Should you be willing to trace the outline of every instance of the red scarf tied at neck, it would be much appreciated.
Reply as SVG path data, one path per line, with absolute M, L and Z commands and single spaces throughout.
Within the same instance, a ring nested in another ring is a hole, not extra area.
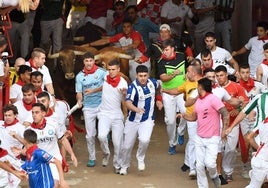
M 33 110 L 32 109 L 32 104 L 36 103 L 36 99 L 34 97 L 34 99 L 31 103 L 27 104 L 26 104 L 24 100 L 21 101 L 23 101 L 23 105 L 27 111 Z
M 23 86 L 25 83 L 20 79 L 15 83 L 21 86 Z
M 117 77 L 111 78 L 108 74 L 107 76 L 107 83 L 111 85 L 113 86 L 111 87 L 115 87 L 113 88 L 117 87 L 120 81 L 120 77 L 121 79 L 120 75 L 115 76 Z
M 30 161 L 33 153 L 37 148 L 38 150 L 38 146 L 36 144 L 32 146 L 26 151 L 26 157 L 27 161 Z
M 13 119 L 15 120 L 9 124 L 5 122 L 4 123 L 4 127 L 6 127 L 14 125 L 19 122 L 17 119 Z
M 2 148 L 0 148 L 0 158 L 4 157 L 4 156 L 8 155 L 8 154 L 7 150 L 6 150 Z
M 263 36 L 265 37 L 258 38 L 258 40 L 262 40 L 264 43 L 266 39 L 267 41 L 268 39 L 268 35 Z
M 262 63 L 267 66 L 268 66 L 268 60 L 264 59 Z
M 98 68 L 98 66 L 94 64 L 92 68 L 89 70 L 84 67 L 83 70 L 85 76 L 87 76 L 89 74 L 93 74 Z
M 30 66 L 35 69 L 38 70 L 39 67 L 35 66 L 33 60 L 31 59 L 29 59 Z
M 242 87 L 246 89 L 247 92 L 251 91 L 251 90 L 255 85 L 254 80 L 251 78 L 249 78 L 248 81 L 245 81 L 241 79 L 240 78 L 239 82 Z
M 40 130 L 44 129 L 44 128 L 46 125 L 46 119 L 44 118 L 41 124 L 38 124 L 33 122 L 31 125 L 32 128 L 36 129 L 40 129 Z

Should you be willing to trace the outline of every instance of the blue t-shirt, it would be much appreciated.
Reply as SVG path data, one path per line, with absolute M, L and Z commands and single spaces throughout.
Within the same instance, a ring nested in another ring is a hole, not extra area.
M 30 188 L 53 188 L 54 186 L 54 181 L 49 164 L 49 163 L 53 158 L 53 156 L 49 154 L 45 151 L 41 149 L 37 148 L 32 154 L 32 155 L 30 160 L 26 160 L 22 167 L 28 174 Z
M 83 106 L 85 107 L 94 108 L 99 106 L 101 102 L 102 93 L 101 91 L 92 93 L 90 94 L 85 94 L 85 90 L 88 89 L 94 89 L 98 88 L 102 86 L 104 82 L 104 78 L 107 74 L 105 70 L 101 68 L 99 68 L 92 74 L 88 74 L 86 77 L 85 75 L 82 71 L 77 74 L 76 79 L 76 92 L 82 92 L 83 94 Z

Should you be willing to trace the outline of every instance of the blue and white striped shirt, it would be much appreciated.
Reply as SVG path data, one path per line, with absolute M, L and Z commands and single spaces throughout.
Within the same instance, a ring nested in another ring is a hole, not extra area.
M 154 112 L 155 98 L 156 90 L 159 86 L 158 80 L 150 78 L 147 83 L 144 87 L 140 85 L 137 79 L 132 82 L 128 88 L 127 92 L 126 101 L 131 100 L 133 104 L 134 105 L 139 108 L 142 108 L 146 111 L 142 114 L 139 114 L 133 111 L 129 111 L 128 116 L 128 120 L 134 122 L 143 122 L 150 119 L 153 120 L 155 119 Z

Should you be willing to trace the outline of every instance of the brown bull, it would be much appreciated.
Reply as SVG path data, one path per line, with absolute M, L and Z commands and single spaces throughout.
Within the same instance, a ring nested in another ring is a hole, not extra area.
M 78 55 L 79 56 L 80 56 L 87 52 L 92 52 L 90 53 L 96 54 L 97 50 L 96 48 L 92 47 L 87 44 L 83 44 L 85 45 L 75 46 L 67 46 L 61 49 L 60 52 L 53 54 L 48 53 L 48 58 L 53 59 L 58 59 L 58 62 L 60 65 L 65 77 L 66 80 L 74 79 L 77 72 L 81 70 L 83 66 L 83 63 L 77 61 L 79 61 Z
M 121 48 L 115 47 L 111 46 L 113 47 L 106 47 L 98 51 L 96 55 L 95 56 L 96 63 L 97 65 L 101 65 L 106 69 L 108 64 L 110 61 L 115 59 L 119 61 L 120 61 L 120 70 L 125 76 L 129 77 L 129 59 L 133 59 L 133 56 L 129 55 L 123 50 Z

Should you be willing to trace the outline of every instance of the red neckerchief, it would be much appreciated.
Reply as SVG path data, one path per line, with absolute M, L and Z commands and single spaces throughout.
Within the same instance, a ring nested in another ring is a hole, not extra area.
M 268 60 L 264 59 L 262 63 L 263 63 L 263 64 L 268 66 Z
M 37 148 L 38 150 L 38 147 L 36 143 L 35 145 L 31 146 L 28 150 L 27 148 L 26 155 L 26 160 L 30 161 L 33 153 Z
M 245 88 L 247 92 L 251 91 L 251 90 L 255 85 L 254 80 L 251 78 L 249 78 L 248 81 L 245 81 L 241 79 L 239 80 L 239 84 L 244 88 Z
M 212 85 L 213 90 L 214 89 L 218 87 L 218 84 L 216 83 Z
M 8 154 L 7 150 L 6 150 L 2 148 L 0 148 L 0 158 L 1 158 L 7 155 Z
M 120 81 L 120 77 L 121 79 L 120 75 L 115 76 L 117 77 L 111 78 L 108 74 L 107 76 L 107 83 L 111 85 L 113 86 L 111 87 L 115 87 L 113 88 L 117 87 Z
M 202 71 L 203 71 L 208 68 L 212 68 L 213 66 L 213 59 L 212 62 L 210 66 L 211 67 L 204 67 L 202 64 Z
M 34 101 L 30 102 L 32 103 L 26 104 L 24 100 L 22 100 L 23 104 L 23 105 L 27 111 L 30 111 L 32 108 L 32 104 L 36 103 L 36 99 L 34 97 Z
M 267 41 L 268 39 L 268 35 L 263 36 L 265 37 L 258 38 L 258 40 L 262 40 L 264 43 L 266 39 Z
M 50 107 L 46 115 L 44 116 L 47 117 L 48 117 L 52 115 L 53 113 L 53 111 Z
M 268 116 L 265 120 L 264 118 L 264 123 L 267 123 L 268 121 Z
M 83 71 L 85 76 L 87 76 L 89 74 L 93 74 L 98 68 L 98 66 L 94 64 L 92 68 L 90 69 L 92 70 L 87 70 L 84 66 Z
M 174 53 L 169 57 L 168 57 L 163 53 L 161 56 L 162 59 L 170 61 L 171 60 L 175 59 L 176 57 L 176 52 L 172 52 Z
M 44 129 L 44 128 L 46 125 L 46 119 L 44 118 L 41 124 L 37 124 L 33 122 L 31 125 L 32 128 L 36 129 L 40 129 L 40 130 Z
M 199 97 L 201 100 L 205 98 L 207 96 L 211 94 L 210 92 L 205 92 L 207 93 L 203 96 L 199 96 Z
M 29 59 L 30 66 L 35 69 L 38 70 L 38 67 L 34 65 L 34 63 L 32 59 Z
M 15 83 L 21 86 L 23 86 L 25 83 L 20 79 Z
M 4 127 L 6 127 L 14 125 L 19 122 L 17 119 L 13 119 L 15 120 L 13 122 L 9 124 L 5 122 L 4 123 Z
M 37 95 L 44 91 L 42 89 L 41 87 L 36 91 L 35 92 L 35 96 L 39 96 Z

